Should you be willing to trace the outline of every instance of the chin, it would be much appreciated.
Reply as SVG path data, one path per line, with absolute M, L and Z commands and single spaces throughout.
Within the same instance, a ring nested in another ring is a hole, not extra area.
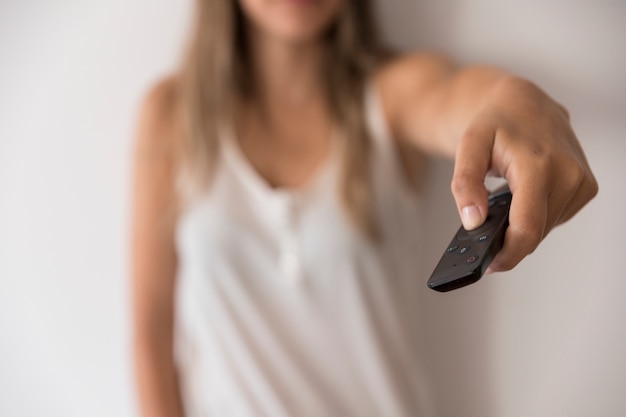
M 316 27 L 312 28 L 305 28 L 296 25 L 294 26 L 286 26 L 275 32 L 274 33 L 275 38 L 287 43 L 300 44 L 305 44 L 315 42 L 319 40 L 327 27 L 319 28 Z
M 244 13 L 257 29 L 283 41 L 299 43 L 315 41 L 320 38 L 331 25 L 338 15 L 342 0 L 242 0 Z

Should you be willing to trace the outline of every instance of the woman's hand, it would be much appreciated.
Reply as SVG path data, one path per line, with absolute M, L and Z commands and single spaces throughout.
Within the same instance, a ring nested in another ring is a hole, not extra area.
M 472 229 L 483 223 L 488 209 L 487 192 L 484 185 L 485 175 L 489 173 L 506 179 L 513 195 L 508 226 L 503 247 L 489 268 L 494 271 L 510 270 L 535 249 L 552 228 L 568 220 L 596 195 L 598 186 L 579 143 L 571 127 L 567 110 L 530 82 L 514 77 L 506 77 L 497 82 L 459 140 L 456 150 L 452 190 L 465 228 Z
M 498 271 L 511 269 L 532 252 L 553 227 L 568 220 L 596 195 L 598 186 L 579 143 L 571 127 L 567 110 L 530 82 L 493 67 L 477 66 L 460 69 L 444 57 L 430 54 L 419 54 L 400 58 L 382 69 L 377 77 L 386 116 L 394 136 L 400 140 L 408 140 L 426 153 L 455 157 L 455 168 L 451 187 L 464 226 L 468 229 L 476 228 L 485 221 L 488 209 L 488 193 L 483 182 L 487 175 L 501 176 L 506 179 L 513 195 L 508 228 L 503 248 L 491 264 L 491 270 Z

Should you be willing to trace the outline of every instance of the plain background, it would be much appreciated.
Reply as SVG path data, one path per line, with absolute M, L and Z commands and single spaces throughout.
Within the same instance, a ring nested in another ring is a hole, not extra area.
M 131 371 L 128 266 L 128 225 L 132 139 L 139 102 L 152 82 L 175 67 L 184 41 L 191 10 L 191 1 L 138 0 L 101 2 L 72 0 L 0 0 L 0 416 L 7 417 L 129 417 L 138 415 Z M 626 1 L 507 0 L 395 0 L 380 2 L 380 15 L 388 41 L 402 49 L 433 48 L 444 51 L 463 62 L 486 62 L 503 66 L 534 80 L 570 109 L 573 123 L 601 186 L 600 195 L 568 224 L 553 231 L 537 251 L 511 272 L 492 276 L 465 290 L 444 295 L 424 291 L 423 303 L 429 353 L 428 364 L 442 416 L 484 417 L 488 416 L 615 417 L 626 415 L 626 259 L 623 242 L 626 229 L 626 51 Z M 437 161 L 439 200 L 433 200 L 433 209 L 444 213 L 428 236 L 432 241 L 432 266 L 458 224 L 448 189 L 451 164 Z

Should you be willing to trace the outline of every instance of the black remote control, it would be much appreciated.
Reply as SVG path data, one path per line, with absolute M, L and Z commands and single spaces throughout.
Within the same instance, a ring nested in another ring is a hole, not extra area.
M 442 292 L 450 291 L 474 283 L 480 279 L 493 259 L 503 245 L 505 231 L 508 225 L 509 212 L 512 195 L 510 191 L 506 189 L 490 195 L 488 215 L 484 224 L 473 230 L 467 231 L 462 225 L 448 246 L 428 281 L 429 288 Z

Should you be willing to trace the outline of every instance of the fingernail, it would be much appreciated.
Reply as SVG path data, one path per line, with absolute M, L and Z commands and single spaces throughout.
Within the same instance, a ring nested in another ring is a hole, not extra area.
M 482 219 L 479 207 L 476 204 L 471 206 L 467 206 L 462 209 L 462 221 L 463 225 L 467 230 L 471 230 L 477 227 L 481 224 Z

